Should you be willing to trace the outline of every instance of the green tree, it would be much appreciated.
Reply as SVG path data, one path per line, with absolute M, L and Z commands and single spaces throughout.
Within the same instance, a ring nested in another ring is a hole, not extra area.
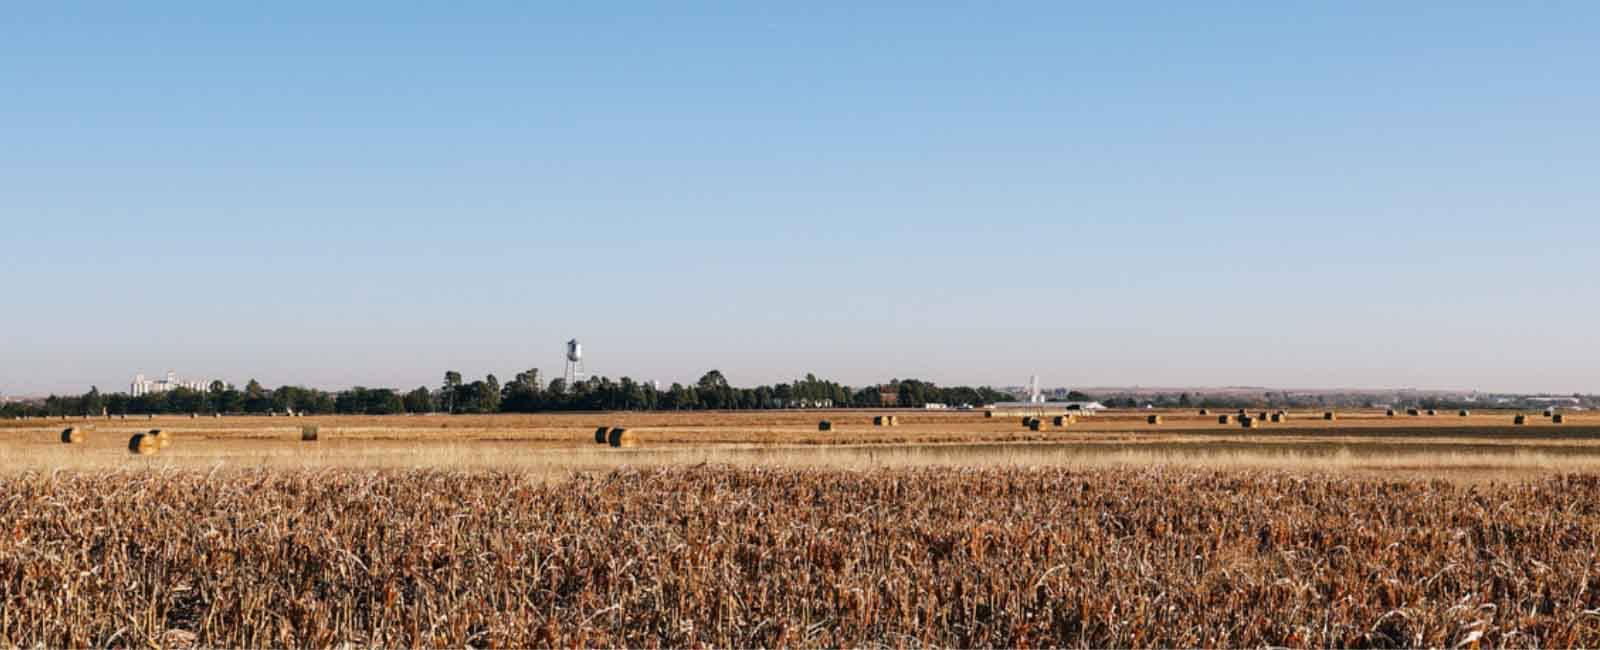
M 96 385 L 91 387 L 90 391 L 84 395 L 81 401 L 81 406 L 84 415 L 99 415 L 104 407 L 104 401 Z
M 419 387 L 408 393 L 404 398 L 402 406 L 406 412 L 415 413 L 432 413 L 435 407 L 429 390 L 425 387 Z
M 488 374 L 478 395 L 477 410 L 482 413 L 498 413 L 501 399 L 501 387 L 497 379 L 493 374 Z
M 445 403 L 445 411 L 449 413 L 456 413 L 457 401 L 463 385 L 461 373 L 454 371 L 447 371 L 444 377 L 444 381 L 441 393 L 441 396 Z
M 273 408 L 271 396 L 256 379 L 251 378 L 244 389 L 244 402 L 242 410 L 252 413 L 263 413 Z

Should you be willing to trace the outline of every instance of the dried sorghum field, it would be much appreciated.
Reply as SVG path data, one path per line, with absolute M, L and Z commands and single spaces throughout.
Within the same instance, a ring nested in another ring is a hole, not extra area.
M 0 485 L 0 645 L 68 647 L 418 645 L 525 646 L 1263 646 L 1600 645 L 1600 478 L 1579 474 L 1497 484 L 1155 467 L 1083 470 L 1036 468 L 842 470 L 709 466 L 585 473 L 552 482 L 517 472 L 410 470 L 147 470 L 8 474 Z

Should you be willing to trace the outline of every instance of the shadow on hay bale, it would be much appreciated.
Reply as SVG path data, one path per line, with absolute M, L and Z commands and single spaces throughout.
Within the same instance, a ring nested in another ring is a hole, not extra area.
M 133 435 L 130 439 L 128 447 L 130 453 L 137 455 L 151 455 L 156 453 L 159 449 L 159 441 L 153 436 L 143 433 Z
M 608 442 L 611 447 L 616 448 L 628 448 L 637 447 L 641 444 L 638 435 L 627 429 L 618 427 L 611 429 L 608 435 Z

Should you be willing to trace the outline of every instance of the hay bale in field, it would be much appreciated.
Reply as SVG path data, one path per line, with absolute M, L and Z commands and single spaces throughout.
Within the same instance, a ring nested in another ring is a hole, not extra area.
M 223 417 L 221 413 L 214 413 L 213 416 L 214 419 L 219 419 Z
M 1470 411 L 1465 409 L 1461 409 L 1458 413 L 1459 417 L 1470 417 Z
M 1326 411 L 1323 416 L 1324 420 L 1329 421 L 1334 421 L 1338 419 L 1336 412 L 1330 411 Z
M 833 426 L 830 420 L 821 420 L 818 424 L 818 430 L 823 432 L 827 432 L 832 430 Z
M 1199 410 L 1199 416 L 1209 416 L 1210 414 L 1209 409 L 1203 408 Z
M 1265 422 L 1269 420 L 1269 414 L 1265 411 L 1261 411 L 1256 417 L 1256 419 L 1262 422 Z
M 1436 409 L 1428 409 L 1427 411 L 1427 415 L 1430 416 L 1437 416 L 1438 413 Z
M 1281 423 L 1286 421 L 1287 417 L 1284 413 L 1273 413 L 1269 419 L 1270 422 L 1277 423 Z
M 610 446 L 614 448 L 633 447 L 638 447 L 640 443 L 638 435 L 624 428 L 617 427 L 610 430 L 608 437 L 608 442 Z
M 1218 417 L 1218 423 L 1224 425 L 1231 424 L 1235 416 L 1225 414 Z
M 1514 425 L 1525 425 L 1528 419 L 1526 415 L 1519 414 L 1514 417 Z
M 1413 417 L 1422 415 L 1419 409 L 1412 408 L 1407 410 L 1407 415 Z
M 1395 409 L 1390 408 L 1386 410 L 1385 415 L 1388 417 L 1395 417 L 1397 414 Z
M 608 435 L 610 427 L 606 426 L 601 426 L 596 429 L 594 436 L 594 439 L 597 444 L 608 444 Z
M 1554 417 L 1555 413 L 1554 409 L 1548 408 L 1543 413 L 1544 417 Z
M 130 439 L 128 447 L 130 453 L 137 455 L 151 455 L 156 453 L 159 449 L 159 441 L 154 437 L 147 434 L 141 433 L 133 435 Z
M 1551 419 L 1553 424 L 1564 424 L 1565 420 L 1565 414 L 1554 414 Z
M 1260 422 L 1258 419 L 1247 415 L 1239 418 L 1242 428 L 1249 429 L 1259 428 Z
M 884 416 L 874 416 L 873 421 L 873 426 L 887 426 L 887 418 Z
M 985 418 L 991 418 L 991 419 L 995 417 L 995 412 L 991 410 L 987 410 L 983 413 Z
M 1046 426 L 1043 420 L 1039 418 L 1033 418 L 1029 425 L 1029 429 L 1036 432 L 1046 428 Z
M 197 419 L 199 414 L 191 412 L 189 416 L 191 420 L 192 419 Z
M 319 439 L 320 429 L 319 425 L 308 425 L 301 428 L 301 441 L 316 441 Z
M 1163 420 L 1163 416 L 1159 415 L 1151 415 L 1147 417 L 1147 424 L 1153 425 L 1157 425 L 1161 424 Z
M 898 426 L 899 424 L 897 415 L 889 415 L 888 418 L 888 426 Z
M 151 429 L 146 435 L 156 440 L 159 448 L 166 448 L 172 444 L 172 436 L 170 433 L 160 429 Z
M 78 444 L 85 442 L 85 434 L 82 429 L 75 427 L 66 427 L 61 433 L 61 442 L 65 444 Z
M 1055 416 L 1053 419 L 1053 425 L 1057 427 L 1066 427 L 1073 423 L 1072 417 L 1063 415 L 1064 416 Z

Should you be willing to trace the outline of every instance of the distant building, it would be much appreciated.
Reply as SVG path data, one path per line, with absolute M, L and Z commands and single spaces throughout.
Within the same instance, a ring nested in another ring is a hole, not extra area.
M 136 374 L 130 386 L 130 394 L 135 397 L 150 394 L 163 393 L 180 388 L 201 392 L 208 390 L 208 383 L 200 380 L 190 381 L 180 380 L 173 371 L 169 371 L 164 379 L 151 380 L 146 378 L 143 374 Z
M 880 385 L 879 390 L 880 407 L 894 407 L 899 405 L 899 395 L 898 386 L 894 385 Z
M 1023 414 L 1036 415 L 1059 414 L 1094 414 L 1107 409 L 1101 402 L 1091 401 L 1053 402 L 1033 402 L 999 402 L 984 408 L 999 414 Z

